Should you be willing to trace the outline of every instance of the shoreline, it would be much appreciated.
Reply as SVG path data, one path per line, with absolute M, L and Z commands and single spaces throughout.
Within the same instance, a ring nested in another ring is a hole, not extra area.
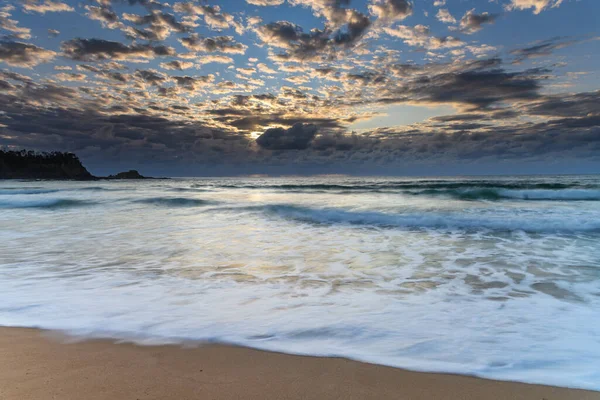
M 167 345 L 139 345 L 106 339 L 81 340 L 58 332 L 26 328 L 0 327 L 0 398 L 9 400 L 82 399 L 151 399 L 178 400 L 195 399 L 419 399 L 533 399 L 600 400 L 600 392 L 504 381 L 497 381 L 469 376 L 411 371 L 338 358 L 292 355 L 221 344 Z

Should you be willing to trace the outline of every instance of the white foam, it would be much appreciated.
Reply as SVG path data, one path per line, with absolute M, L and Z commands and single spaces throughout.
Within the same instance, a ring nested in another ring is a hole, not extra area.
M 501 197 L 529 200 L 600 200 L 600 190 L 596 189 L 563 189 L 559 190 L 537 189 L 520 190 L 510 189 L 501 189 L 497 191 Z
M 385 218 L 403 212 L 446 215 L 479 222 L 469 230 L 424 227 L 414 230 L 383 228 L 379 224 L 309 223 L 286 215 L 273 215 L 262 211 L 281 202 L 283 194 L 228 189 L 189 195 L 193 199 L 224 202 L 207 212 L 205 207 L 160 207 L 135 201 L 160 197 L 175 187 L 191 186 L 194 182 L 174 181 L 155 187 L 143 182 L 133 194 L 110 191 L 77 194 L 77 200 L 98 202 L 93 207 L 51 211 L 39 209 L 0 210 L 0 325 L 58 329 L 85 336 L 106 336 L 146 343 L 175 343 L 190 339 L 227 342 L 265 349 L 309 355 L 333 355 L 417 370 L 462 373 L 494 378 L 600 390 L 600 288 L 600 241 L 597 233 L 581 230 L 511 230 L 511 224 L 595 222 L 599 211 L 594 202 L 582 204 L 553 204 L 438 202 L 432 210 L 432 203 L 390 195 L 293 194 L 296 209 L 310 213 L 325 207 L 352 216 Z M 481 220 L 501 221 L 508 231 L 482 229 Z

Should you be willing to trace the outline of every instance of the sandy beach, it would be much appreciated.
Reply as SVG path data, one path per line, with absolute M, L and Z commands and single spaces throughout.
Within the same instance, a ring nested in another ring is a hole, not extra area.
M 118 344 L 107 340 L 73 341 L 57 333 L 32 329 L 0 328 L 0 399 L 9 400 L 88 399 L 135 400 L 160 399 L 164 400 L 209 399 L 479 399 L 575 400 L 600 399 L 600 392 L 595 392 L 546 386 L 488 380 L 464 376 L 413 372 L 336 358 L 303 357 L 221 345 L 191 346 L 140 346 L 132 344 Z

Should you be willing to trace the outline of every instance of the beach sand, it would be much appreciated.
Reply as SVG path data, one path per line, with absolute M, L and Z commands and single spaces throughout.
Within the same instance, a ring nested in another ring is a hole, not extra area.
M 261 399 L 345 399 L 462 399 L 593 400 L 600 400 L 600 392 L 596 392 L 489 380 L 457 375 L 413 372 L 343 359 L 296 356 L 222 345 L 187 346 L 143 346 L 116 343 L 106 340 L 96 340 L 73 342 L 56 333 L 32 329 L 0 328 L 0 400 L 84 400 L 107 399 L 114 400 Z

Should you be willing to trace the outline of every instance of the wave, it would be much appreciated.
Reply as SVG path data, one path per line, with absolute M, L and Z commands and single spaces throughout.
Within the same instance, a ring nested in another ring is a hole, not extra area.
M 169 189 L 169 191 L 176 192 L 206 192 L 213 191 L 207 188 L 203 188 L 189 187 L 190 188 L 185 187 L 182 187 L 178 188 L 173 188 Z
M 85 187 L 74 189 L 72 190 L 81 191 L 127 191 L 136 190 L 133 188 L 113 188 L 97 186 L 94 186 L 90 187 Z
M 154 197 L 152 198 L 140 199 L 132 201 L 135 203 L 147 204 L 151 205 L 167 207 L 193 207 L 209 205 L 216 203 L 213 201 L 191 198 L 173 197 Z
M 571 218 L 567 219 L 551 219 L 546 216 L 527 218 L 513 216 L 499 215 L 494 216 L 457 214 L 433 212 L 409 213 L 395 214 L 373 211 L 354 211 L 332 208 L 314 208 L 283 204 L 255 206 L 212 210 L 237 210 L 261 212 L 265 214 L 299 222 L 328 225 L 353 225 L 367 227 L 388 228 L 427 229 L 514 231 L 539 232 L 600 232 L 600 221 L 596 220 Z
M 20 188 L 2 188 L 0 191 L 0 195 L 26 195 L 43 194 L 54 193 L 60 191 L 57 189 L 44 189 L 30 188 L 26 189 Z
M 184 188 L 172 189 L 178 191 L 192 191 L 209 190 L 215 187 L 233 189 L 261 189 L 282 191 L 296 193 L 319 193 L 326 192 L 339 194 L 366 193 L 396 193 L 402 195 L 437 197 L 444 197 L 462 200 L 486 200 L 490 201 L 511 200 L 539 200 L 576 201 L 580 200 L 593 201 L 600 201 L 600 185 L 592 184 L 570 183 L 511 182 L 469 181 L 465 182 L 429 181 L 413 182 L 406 182 L 355 184 L 259 184 L 255 185 L 241 184 L 224 184 L 216 186 L 196 184 L 192 185 L 193 189 Z
M 130 188 L 110 188 L 97 186 L 95 187 L 67 188 L 57 189 L 31 188 L 0 188 L 0 195 L 28 195 L 43 194 L 56 193 L 62 191 L 93 191 L 118 191 L 133 190 Z
M 22 209 L 26 208 L 47 209 L 58 209 L 82 207 L 92 205 L 97 203 L 91 201 L 72 199 L 44 199 L 42 200 L 0 200 L 0 208 L 5 209 Z
M 268 190 L 279 191 L 289 193 L 325 193 L 343 195 L 380 193 L 415 196 L 436 197 L 442 197 L 461 200 L 484 200 L 489 201 L 518 200 L 533 201 L 537 200 L 578 201 L 600 201 L 600 184 L 584 182 L 557 183 L 539 182 L 470 181 L 466 182 L 456 181 L 409 181 L 405 182 L 356 182 L 344 184 L 313 183 L 307 184 L 278 184 L 266 183 L 249 184 L 245 183 L 203 184 L 192 184 L 193 190 L 205 190 L 209 191 L 217 189 Z M 178 189 L 183 192 L 190 189 Z
M 511 189 L 565 189 L 581 187 L 600 187 L 597 185 L 584 185 L 577 183 L 557 183 L 513 182 L 489 181 L 467 181 L 463 182 L 449 181 L 411 181 L 407 182 L 396 182 L 366 183 L 354 182 L 347 184 L 327 184 L 323 183 L 309 184 L 260 184 L 256 185 L 240 184 L 221 184 L 215 186 L 225 188 L 258 189 L 293 189 L 350 190 L 354 189 L 358 190 L 373 189 L 409 189 L 446 188 L 453 189 L 469 187 L 485 187 Z M 210 184 L 194 184 L 193 187 L 213 187 L 216 185 Z
M 408 191 L 407 193 L 417 196 L 420 195 L 449 197 L 464 200 L 500 200 L 507 199 L 530 200 L 547 200 L 570 201 L 582 200 L 593 201 L 600 200 L 600 189 L 565 189 L 561 190 L 539 189 L 526 189 L 524 190 L 475 187 L 477 188 L 459 189 L 430 189 L 419 191 Z

